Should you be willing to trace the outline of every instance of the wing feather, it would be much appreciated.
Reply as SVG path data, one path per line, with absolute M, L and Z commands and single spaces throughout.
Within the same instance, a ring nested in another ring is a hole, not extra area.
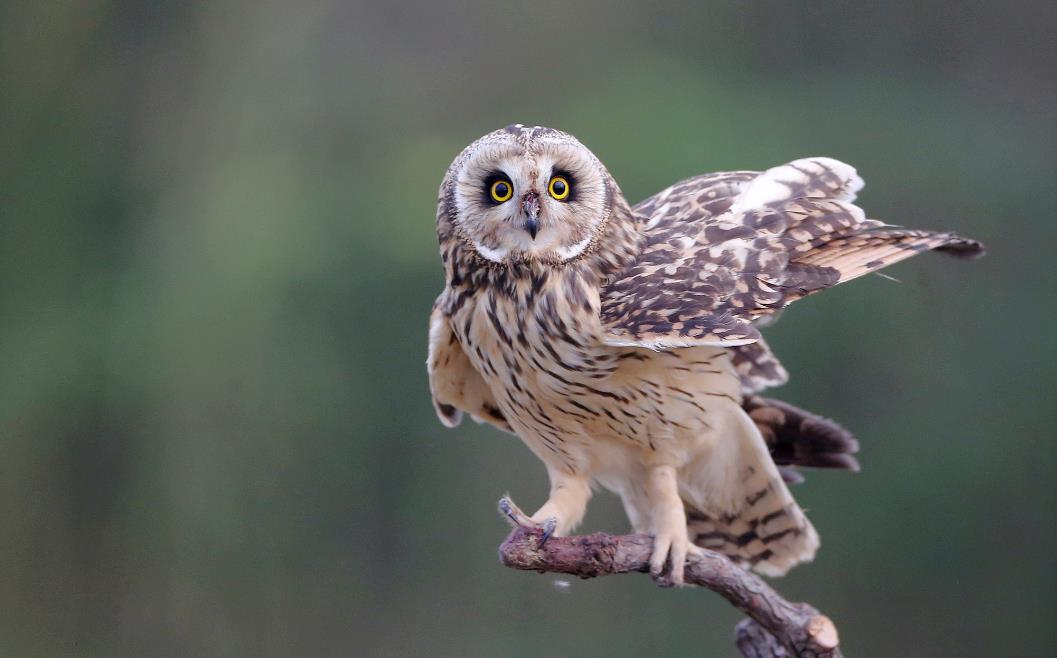
M 934 248 L 968 258 L 984 252 L 981 244 L 952 234 L 896 228 L 868 218 L 853 202 L 863 183 L 851 166 L 829 158 L 807 158 L 760 173 L 742 172 L 711 174 L 680 182 L 635 207 L 647 244 L 636 261 L 609 282 L 602 291 L 601 317 L 607 344 L 659 349 L 697 345 L 744 346 L 761 340 L 754 323 L 774 315 L 792 301 Z
M 757 393 L 767 388 L 780 386 L 786 383 L 789 377 L 788 373 L 763 339 L 753 343 L 736 347 L 729 350 L 732 364 L 739 378 L 743 392 L 747 394 Z
M 803 264 L 830 267 L 841 271 L 838 283 L 842 283 L 929 250 L 939 250 L 961 257 L 978 256 L 982 249 L 979 243 L 948 233 L 934 233 L 923 231 L 888 228 L 890 229 L 861 232 L 827 242 L 797 260 Z
M 451 328 L 449 320 L 442 310 L 441 297 L 434 306 L 430 319 L 429 342 L 427 368 L 434 407 L 441 422 L 448 427 L 456 427 L 461 421 L 463 412 L 469 413 L 477 422 L 487 422 L 507 432 L 512 430 L 502 413 L 489 386 L 472 364 Z

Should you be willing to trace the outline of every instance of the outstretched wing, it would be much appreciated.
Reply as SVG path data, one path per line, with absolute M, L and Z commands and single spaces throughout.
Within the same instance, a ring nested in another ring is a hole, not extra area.
M 808 158 L 777 167 L 760 174 L 740 172 L 704 176 L 679 183 L 640 204 L 635 210 L 650 213 L 639 218 L 647 244 L 637 260 L 609 282 L 602 292 L 601 318 L 607 343 L 616 346 L 643 346 L 657 349 L 698 345 L 732 347 L 757 342 L 761 337 L 754 324 L 771 316 L 796 299 L 857 277 L 931 249 L 944 250 L 959 256 L 981 255 L 982 245 L 952 234 L 900 229 L 867 218 L 853 202 L 863 183 L 851 166 L 828 158 Z
M 471 363 L 454 333 L 438 299 L 431 314 L 427 366 L 433 403 L 438 416 L 446 427 L 456 427 L 461 421 L 463 411 L 469 413 L 477 422 L 487 422 L 507 432 L 513 432 L 496 403 L 492 390 Z

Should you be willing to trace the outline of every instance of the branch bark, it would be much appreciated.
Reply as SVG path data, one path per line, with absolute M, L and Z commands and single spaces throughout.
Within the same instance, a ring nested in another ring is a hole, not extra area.
M 703 557 L 687 562 L 685 582 L 705 587 L 719 594 L 748 615 L 736 628 L 736 643 L 744 658 L 842 658 L 836 627 L 830 619 L 808 604 L 788 602 L 758 577 L 739 567 L 719 553 L 705 549 Z M 586 578 L 622 573 L 648 572 L 653 538 L 640 534 L 617 536 L 601 533 L 581 536 L 550 538 L 541 548 L 542 530 L 528 527 L 516 527 L 499 548 L 501 564 L 516 569 L 560 573 Z M 654 580 L 661 586 L 671 586 L 671 582 L 663 575 Z

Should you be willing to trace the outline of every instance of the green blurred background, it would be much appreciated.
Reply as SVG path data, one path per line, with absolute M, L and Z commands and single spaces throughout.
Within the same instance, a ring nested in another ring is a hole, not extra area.
M 658 591 L 645 576 L 559 584 L 554 576 L 512 572 L 497 565 L 496 546 L 508 530 L 493 509 L 502 492 L 533 509 L 547 494 L 545 470 L 515 438 L 473 424 L 445 431 L 431 410 L 424 367 L 427 313 L 442 284 L 433 223 L 437 185 L 454 154 L 478 135 L 512 122 L 555 126 L 575 134 L 601 157 L 633 202 L 700 171 L 764 168 L 802 156 L 829 155 L 855 164 L 868 183 L 861 200 L 872 216 L 915 227 L 952 228 L 988 243 L 988 258 L 971 264 L 930 255 L 888 270 L 903 283 L 872 277 L 801 302 L 767 333 L 794 378 L 776 395 L 842 421 L 862 439 L 862 474 L 812 473 L 795 491 L 824 538 L 817 560 L 775 584 L 791 598 L 810 601 L 836 619 L 849 656 L 1053 656 L 1057 642 L 1056 276 L 1057 4 L 929 1 L 772 3 L 720 2 L 623 5 L 595 2 L 351 4 L 347 2 L 6 2 L 0 14 L 0 656 L 730 656 L 736 612 L 708 591 Z M 587 530 L 627 528 L 618 501 L 602 493 L 592 503 Z

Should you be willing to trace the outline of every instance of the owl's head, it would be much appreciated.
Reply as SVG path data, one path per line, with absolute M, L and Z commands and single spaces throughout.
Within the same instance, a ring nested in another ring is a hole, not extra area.
M 535 261 L 554 264 L 568 262 L 588 252 L 604 229 L 619 191 L 608 172 L 596 157 L 574 137 L 554 129 L 513 125 L 484 136 L 467 147 L 453 162 L 442 186 L 438 229 L 443 233 L 445 223 L 450 222 L 454 234 L 486 260 L 501 264 Z

